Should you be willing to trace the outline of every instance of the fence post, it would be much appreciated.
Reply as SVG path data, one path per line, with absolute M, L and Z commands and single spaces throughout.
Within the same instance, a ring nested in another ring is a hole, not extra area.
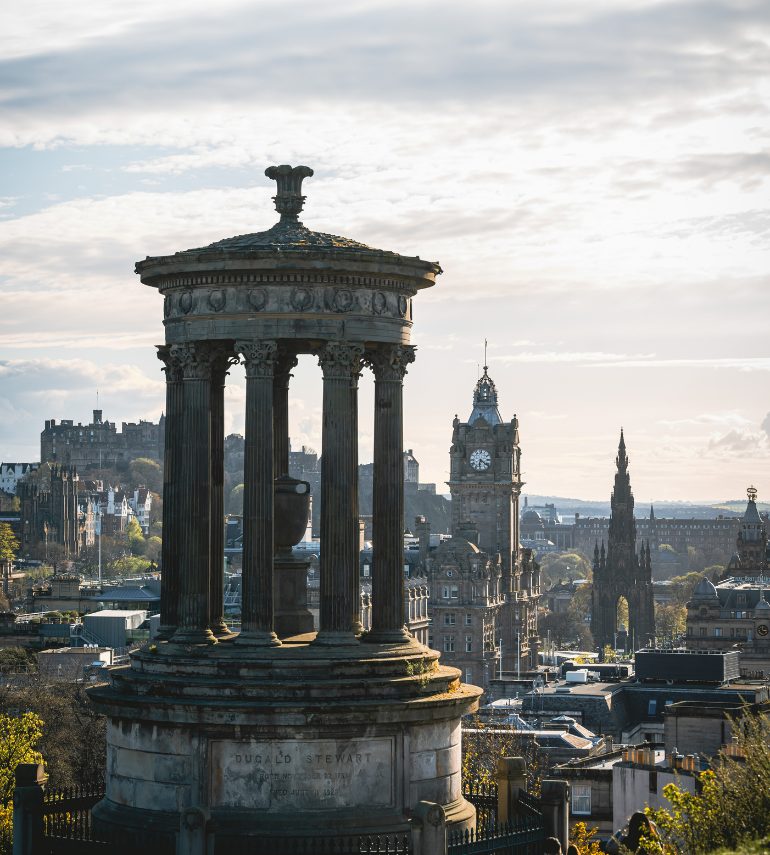
M 176 855 L 208 855 L 209 851 L 208 830 L 210 819 L 210 812 L 206 809 L 199 807 L 191 807 L 184 810 L 180 817 L 180 824 L 176 844 Z
M 497 794 L 498 801 L 497 806 L 497 823 L 504 823 L 513 820 L 516 816 L 519 790 L 526 790 L 526 764 L 523 757 L 505 757 L 498 760 L 496 772 Z
M 552 836 L 560 841 L 562 851 L 566 852 L 569 845 L 569 810 L 570 792 L 569 783 L 564 780 L 547 779 L 542 782 L 540 799 L 544 822 L 546 836 Z
M 43 825 L 43 802 L 44 788 L 48 778 L 45 773 L 43 764 L 18 764 L 15 770 L 15 787 L 13 797 L 13 855 L 37 855 L 42 849 Z
M 414 810 L 412 821 L 412 833 L 413 855 L 446 855 L 447 849 L 446 816 L 443 806 L 429 801 L 420 801 Z

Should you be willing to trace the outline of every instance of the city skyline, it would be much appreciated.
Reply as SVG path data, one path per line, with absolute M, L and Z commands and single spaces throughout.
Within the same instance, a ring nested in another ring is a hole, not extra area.
M 45 418 L 88 420 L 97 405 L 111 421 L 157 420 L 164 403 L 164 381 L 151 346 L 163 341 L 161 300 L 133 274 L 134 261 L 272 226 L 271 182 L 262 175 L 269 163 L 305 163 L 315 169 L 302 219 L 308 227 L 440 262 L 445 274 L 415 301 L 417 358 L 405 383 L 405 441 L 421 463 L 421 480 L 443 483 L 448 477 L 452 417 L 467 419 L 486 337 L 503 419 L 519 414 L 526 492 L 604 501 L 610 493 L 619 428 L 625 427 L 633 489 L 639 500 L 738 500 L 751 482 L 767 497 L 770 453 L 768 244 L 767 165 L 770 17 L 761 2 L 590 2 L 578 4 L 481 3 L 470 14 L 453 5 L 361 2 L 349 10 L 226 2 L 214 13 L 206 3 L 73 4 L 57 9 L 33 2 L 6 18 L 0 91 L 6 121 L 0 129 L 0 152 L 6 180 L 0 205 L 1 313 L 0 320 L 0 458 L 34 461 Z M 293 442 L 320 448 L 320 371 L 307 356 L 296 369 L 290 410 Z M 361 380 L 360 461 L 372 460 L 372 382 Z M 228 432 L 243 432 L 244 384 L 236 367 L 226 398 Z

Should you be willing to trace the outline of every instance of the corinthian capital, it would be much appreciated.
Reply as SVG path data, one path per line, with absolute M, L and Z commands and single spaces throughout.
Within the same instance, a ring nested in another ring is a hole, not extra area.
M 180 367 L 183 380 L 207 380 L 211 378 L 212 372 L 221 356 L 220 343 L 205 341 L 197 341 L 170 345 L 170 360 L 177 363 Z
M 376 380 L 381 381 L 402 382 L 407 370 L 407 366 L 415 360 L 415 347 L 411 345 L 382 345 L 366 353 L 365 361 L 373 370 Z
M 247 378 L 273 378 L 278 348 L 277 343 L 272 340 L 237 340 L 235 346 L 238 353 L 242 354 Z
M 176 356 L 172 355 L 171 346 L 167 345 L 159 345 L 157 348 L 157 358 L 163 362 L 163 370 L 166 375 L 166 379 L 168 383 L 177 382 L 183 380 L 183 366 L 181 360 Z
M 322 369 L 324 379 L 353 379 L 359 377 L 364 350 L 362 346 L 340 342 L 330 341 L 318 351 L 319 364 Z

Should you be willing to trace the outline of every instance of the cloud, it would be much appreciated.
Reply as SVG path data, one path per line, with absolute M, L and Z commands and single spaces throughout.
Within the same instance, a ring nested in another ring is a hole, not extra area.
M 734 429 L 720 436 L 712 437 L 707 446 L 707 450 L 725 456 L 766 457 L 770 455 L 770 446 L 767 435 L 754 431 Z
M 770 412 L 765 417 L 761 425 L 762 431 L 763 429 L 766 435 L 770 440 Z

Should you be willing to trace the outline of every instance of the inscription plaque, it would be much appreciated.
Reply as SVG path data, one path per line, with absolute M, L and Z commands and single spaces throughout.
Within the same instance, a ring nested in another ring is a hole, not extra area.
M 384 738 L 339 740 L 214 740 L 210 742 L 211 778 L 211 806 L 246 808 L 275 812 L 290 810 L 317 810 L 364 806 L 388 807 L 394 804 L 393 769 L 394 739 Z

